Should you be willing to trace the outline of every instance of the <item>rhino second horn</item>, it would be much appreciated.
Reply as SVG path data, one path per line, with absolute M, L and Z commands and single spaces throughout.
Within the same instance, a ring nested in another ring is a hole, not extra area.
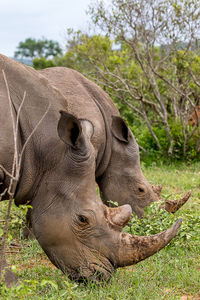
M 107 213 L 107 218 L 111 226 L 115 226 L 119 227 L 120 232 L 126 224 L 130 221 L 132 213 L 132 209 L 130 205 L 128 204 L 121 206 L 112 208 L 110 207 L 106 207 Z
M 163 208 L 167 211 L 171 213 L 175 213 L 177 211 L 187 202 L 190 197 L 191 193 L 191 191 L 189 191 L 185 196 L 178 200 L 165 200 L 165 203 L 160 207 Z
M 160 233 L 150 236 L 137 236 L 122 232 L 120 234 L 119 249 L 117 267 L 122 267 L 135 264 L 149 257 L 157 252 L 163 248 L 174 238 L 178 231 L 182 221 L 181 217 L 177 222 L 168 229 Z
M 159 197 L 157 198 L 160 198 L 162 189 L 162 185 L 152 185 L 153 192 Z

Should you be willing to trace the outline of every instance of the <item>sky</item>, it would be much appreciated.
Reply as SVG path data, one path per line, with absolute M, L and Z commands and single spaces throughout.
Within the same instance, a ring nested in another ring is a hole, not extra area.
M 39 39 L 43 37 L 57 41 L 58 41 L 63 49 L 66 43 L 67 33 L 67 28 L 73 28 L 76 30 L 88 30 L 90 17 L 86 13 L 87 8 L 92 1 L 90 0 L 16 0 L 0 0 L 0 53 L 10 57 L 13 57 L 15 51 L 20 41 L 25 41 L 25 39 L 30 37 L 32 38 Z

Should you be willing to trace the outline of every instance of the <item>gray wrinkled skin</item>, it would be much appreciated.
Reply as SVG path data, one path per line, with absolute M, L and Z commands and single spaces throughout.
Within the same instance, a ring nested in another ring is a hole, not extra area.
M 103 159 L 106 166 L 110 160 L 110 155 L 108 161 L 103 158 L 105 143 L 102 144 L 102 150 L 98 154 L 93 142 L 96 138 L 95 127 L 89 119 L 75 116 L 68 106 L 68 97 L 54 87 L 41 75 L 31 68 L 18 63 L 0 54 L 0 109 L 1 129 L 0 136 L 0 164 L 11 173 L 14 149 L 12 124 L 8 98 L 8 92 L 5 87 L 2 70 L 5 72 L 9 88 L 15 122 L 18 110 L 26 90 L 26 97 L 19 116 L 18 145 L 18 154 L 34 129 L 38 125 L 29 141 L 22 157 L 20 176 L 14 196 L 16 205 L 29 203 L 32 207 L 30 214 L 31 223 L 35 236 L 52 263 L 73 279 L 79 280 L 83 278 L 90 279 L 108 279 L 115 268 L 136 263 L 152 255 L 167 245 L 176 234 L 181 224 L 181 220 L 162 233 L 148 237 L 138 237 L 120 232 L 131 218 L 132 209 L 128 204 L 117 208 L 106 207 L 99 198 L 96 191 L 95 178 L 95 172 L 98 162 L 98 168 L 103 170 L 100 166 Z M 8 175 L 1 170 L 0 175 L 1 192 L 8 187 L 10 179 Z M 6 271 L 7 284 L 9 284 L 12 276 Z M 43 122 L 39 122 L 46 112 Z M 74 83 L 74 88 L 78 88 L 77 83 Z M 4 200 L 9 196 L 5 195 Z
M 139 151 L 137 143 L 133 135 L 123 120 L 119 115 L 118 111 L 109 97 L 103 90 L 76 71 L 67 68 L 59 67 L 38 71 L 43 75 L 55 86 L 60 90 L 67 99 L 69 107 L 69 111 L 78 117 L 90 120 L 94 127 L 94 134 L 91 141 L 95 149 L 96 161 L 96 179 L 100 189 L 101 195 L 105 203 L 109 204 L 109 201 L 117 201 L 119 205 L 130 204 L 133 210 L 139 217 L 143 217 L 144 209 L 148 205 L 153 201 L 157 201 L 158 197 L 154 192 L 151 185 L 146 180 L 141 170 L 140 163 Z

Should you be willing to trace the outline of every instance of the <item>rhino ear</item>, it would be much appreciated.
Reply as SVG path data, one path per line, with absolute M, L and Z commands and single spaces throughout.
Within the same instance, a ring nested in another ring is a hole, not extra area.
M 117 139 L 123 142 L 128 143 L 131 137 L 128 126 L 127 126 L 125 122 L 121 117 L 117 116 L 112 116 L 112 123 L 111 127 L 112 133 Z
M 80 140 L 81 140 L 82 128 L 80 121 L 74 116 L 64 111 L 60 111 L 61 117 L 60 115 L 60 120 L 59 120 L 57 129 L 58 133 L 59 136 L 62 141 L 71 146 L 74 148 L 79 148 Z
M 92 123 L 88 120 L 84 119 L 79 119 L 80 122 L 81 120 L 81 125 L 83 129 L 84 133 L 85 132 L 89 139 L 91 139 L 94 133 L 94 127 Z

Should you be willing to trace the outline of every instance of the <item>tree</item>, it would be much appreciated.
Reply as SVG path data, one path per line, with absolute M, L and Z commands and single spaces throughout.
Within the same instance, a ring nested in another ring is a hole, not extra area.
M 174 132 L 174 126 L 180 129 L 181 139 L 181 144 L 183 155 L 185 155 L 192 137 L 196 134 L 196 151 L 199 144 L 199 121 L 192 129 L 188 124 L 187 118 L 190 111 L 196 108 L 200 101 L 199 95 L 200 89 L 200 83 L 199 50 L 198 29 L 200 26 L 200 8 L 197 1 L 191 0 L 113 0 L 110 6 L 106 6 L 103 1 L 98 1 L 89 8 L 89 12 L 95 25 L 117 43 L 121 45 L 121 53 L 125 59 L 121 62 L 118 57 L 115 64 L 111 66 L 106 64 L 106 58 L 103 63 L 101 59 L 94 59 L 88 54 L 88 58 L 93 64 L 93 68 L 96 67 L 97 79 L 102 85 L 108 88 L 118 97 L 118 101 L 124 103 L 145 122 L 151 134 L 158 149 L 162 149 L 161 141 L 157 133 L 159 128 L 163 128 L 168 142 L 168 154 L 174 156 L 177 136 Z
M 44 38 L 38 40 L 30 38 L 27 38 L 24 42 L 20 42 L 14 55 L 17 59 L 18 57 L 23 58 L 29 58 L 33 59 L 37 57 L 42 58 L 49 58 L 57 56 L 62 54 L 62 50 L 58 42 L 52 40 L 48 40 Z
M 68 36 L 67 43 L 66 47 L 67 51 L 64 56 L 55 59 L 55 64 L 61 66 L 68 67 L 79 71 L 92 80 L 97 82 L 101 87 L 109 93 L 117 105 L 120 111 L 126 119 L 131 123 L 135 117 L 131 111 L 129 107 L 122 102 L 117 101 L 118 97 L 115 95 L 115 91 L 109 87 L 109 84 L 102 82 L 102 73 L 100 74 L 99 70 L 105 71 L 105 69 L 113 70 L 120 65 L 123 66 L 124 70 L 128 67 L 129 55 L 128 51 L 125 47 L 122 49 L 117 48 L 113 40 L 106 36 L 99 35 L 99 34 L 90 36 L 89 34 L 80 31 L 75 31 L 71 29 L 68 32 Z M 126 70 L 129 72 L 129 69 Z
M 32 64 L 33 68 L 35 68 L 37 70 L 53 67 L 57 66 L 56 65 L 54 61 L 55 60 L 49 59 L 47 59 L 43 57 L 39 58 L 37 57 L 33 59 Z

